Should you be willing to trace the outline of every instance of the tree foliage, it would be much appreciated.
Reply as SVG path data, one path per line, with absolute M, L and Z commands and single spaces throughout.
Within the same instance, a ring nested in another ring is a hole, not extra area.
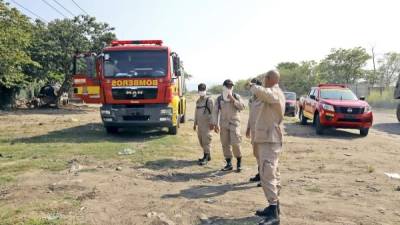
M 99 22 L 93 17 L 85 15 L 78 16 L 72 19 L 57 19 L 47 24 L 40 21 L 30 22 L 28 17 L 22 14 L 16 9 L 11 7 L 2 0 L 0 2 L 0 94 L 7 93 L 13 95 L 15 91 L 31 83 L 35 83 L 39 81 L 44 82 L 51 80 L 60 81 L 65 81 L 61 91 L 67 90 L 71 80 L 73 56 L 76 51 L 83 52 L 98 52 L 112 40 L 116 38 L 112 27 L 106 23 Z M 5 103 L 4 98 L 0 103 L 0 105 Z M 13 96 L 8 96 L 5 98 L 10 98 Z
M 382 59 L 378 60 L 379 68 L 378 67 L 379 74 L 379 78 L 381 86 L 383 86 L 387 87 L 396 82 L 400 74 L 400 54 L 395 52 L 388 52 L 390 53 L 385 53 Z
M 307 93 L 312 86 L 316 85 L 319 81 L 318 73 L 315 72 L 317 64 L 315 61 L 305 61 L 300 63 L 288 62 L 278 63 L 277 68 L 281 74 L 280 85 L 283 89 L 283 90 L 296 92 L 299 95 Z
M 14 8 L 10 8 L 7 4 L 0 0 L 0 73 L 0 84 L 3 88 L 14 89 L 26 83 L 27 76 L 23 71 L 23 67 L 28 65 L 35 66 L 39 66 L 30 57 L 27 50 L 31 43 L 33 27 L 28 18 Z
M 365 72 L 363 69 L 366 64 L 368 59 L 370 59 L 370 55 L 366 51 L 364 48 L 360 47 L 349 49 L 332 49 L 330 54 L 324 59 L 321 62 L 318 69 L 321 79 L 327 82 L 332 83 L 339 83 L 352 84 L 360 78 L 365 77 Z

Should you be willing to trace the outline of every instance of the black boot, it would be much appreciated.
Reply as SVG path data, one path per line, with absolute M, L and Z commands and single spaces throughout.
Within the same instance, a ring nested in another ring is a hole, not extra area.
M 260 176 L 258 172 L 255 176 L 250 178 L 249 181 L 252 182 L 256 182 L 260 181 Z
M 260 181 L 260 177 L 259 168 L 258 166 L 258 172 L 254 177 L 250 178 L 250 180 L 248 181 L 253 182 L 259 182 Z
M 278 215 L 280 215 L 280 205 L 278 200 L 277 205 L 270 205 L 270 206 L 265 208 L 266 209 L 258 210 L 256 211 L 255 215 L 265 217 L 269 215 L 271 210 L 271 206 L 273 209 L 275 207 L 277 211 Z
M 203 156 L 203 158 L 199 158 L 198 160 L 199 162 L 204 161 L 206 157 L 206 153 L 204 153 Z
M 233 169 L 231 161 L 231 158 L 227 158 L 226 161 L 226 166 L 221 170 L 224 171 L 231 171 Z
M 260 221 L 259 225 L 279 225 L 280 223 L 280 221 L 278 211 L 278 206 L 276 205 L 271 205 L 264 210 L 266 212 L 264 216 L 265 218 L 261 223 Z
M 265 218 L 261 223 L 260 221 L 259 225 L 279 225 L 280 223 L 280 221 L 278 211 L 278 205 L 269 205 L 264 211 L 268 212 L 267 213 L 265 216 Z
M 237 168 L 236 172 L 241 172 L 241 157 L 238 157 L 237 160 Z
M 205 153 L 204 158 L 199 161 L 199 165 L 206 165 L 211 158 L 210 155 L 211 154 Z

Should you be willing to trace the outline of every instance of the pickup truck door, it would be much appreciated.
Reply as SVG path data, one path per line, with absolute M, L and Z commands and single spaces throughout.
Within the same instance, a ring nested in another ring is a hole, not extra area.
M 313 115 L 313 104 L 314 100 L 312 99 L 311 98 L 312 95 L 314 95 L 316 89 L 314 88 L 312 88 L 309 94 L 305 100 L 304 105 L 304 116 L 310 119 L 313 119 L 309 117 L 313 117 L 310 115 Z
M 81 99 L 86 103 L 98 104 L 102 103 L 102 99 L 100 85 L 100 78 L 99 73 L 97 73 L 99 67 L 99 63 L 97 59 L 96 54 L 90 53 L 86 53 L 82 54 L 78 54 L 74 56 L 74 71 L 73 80 L 74 96 Z

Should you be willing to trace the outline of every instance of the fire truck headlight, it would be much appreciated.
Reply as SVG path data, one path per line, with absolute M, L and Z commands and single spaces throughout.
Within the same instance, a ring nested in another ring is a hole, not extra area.
M 114 120 L 111 118 L 104 118 L 102 119 L 106 122 L 112 122 Z
M 101 114 L 104 115 L 111 115 L 111 111 L 109 110 L 101 110 Z
M 165 115 L 172 115 L 172 108 L 168 108 L 166 109 L 162 109 L 160 110 L 160 114 Z

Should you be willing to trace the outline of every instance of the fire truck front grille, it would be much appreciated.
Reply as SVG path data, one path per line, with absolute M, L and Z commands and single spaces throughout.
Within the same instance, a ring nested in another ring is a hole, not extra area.
M 157 98 L 157 88 L 140 88 L 136 89 L 128 88 L 114 88 L 113 87 L 112 92 L 113 99 L 118 100 L 122 100 L 141 99 L 153 99 Z

